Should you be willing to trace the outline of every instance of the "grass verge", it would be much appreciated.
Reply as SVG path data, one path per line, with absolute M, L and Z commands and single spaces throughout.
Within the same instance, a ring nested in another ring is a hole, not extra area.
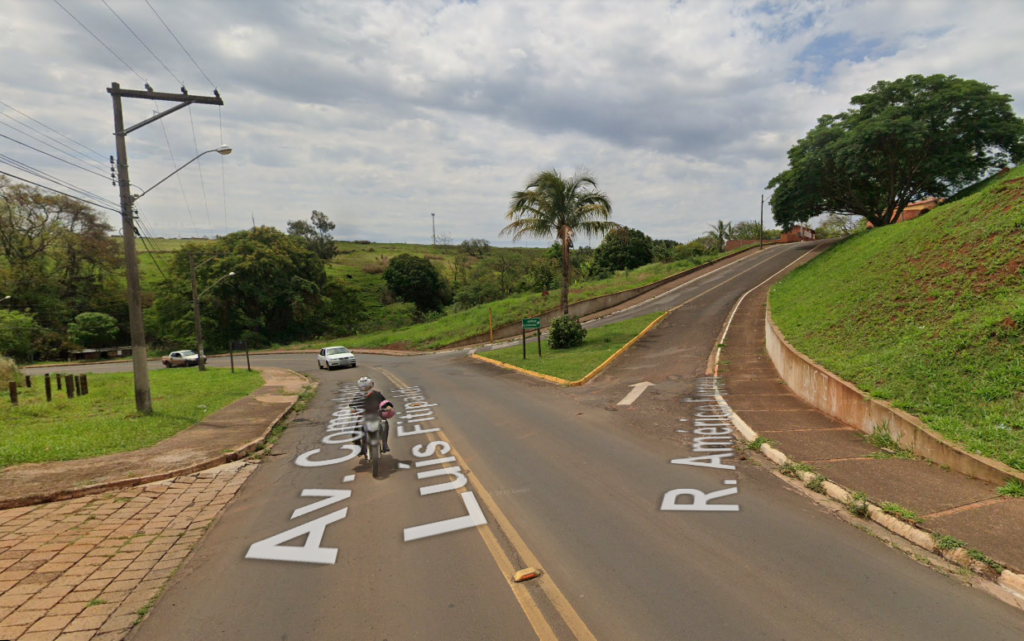
M 153 445 L 200 421 L 205 416 L 262 386 L 264 378 L 257 372 L 235 371 L 212 367 L 203 373 L 193 368 L 150 371 L 154 413 L 147 417 L 135 413 L 133 377 L 131 373 L 88 374 L 89 394 L 71 399 L 54 388 L 53 401 L 46 403 L 42 376 L 34 377 L 33 387 L 19 389 L 19 406 L 14 406 L 8 402 L 0 403 L 0 423 L 3 427 L 3 437 L 0 441 L 0 467 L 25 463 L 80 459 L 139 449 Z
M 1024 282 L 1024 167 L 1018 167 L 987 183 L 972 195 L 939 207 L 921 218 L 857 234 L 787 276 L 771 292 L 772 316 L 788 340 L 801 352 L 866 392 L 922 419 L 928 426 L 966 449 L 1024 471 Z
M 583 344 L 574 348 L 559 350 L 553 350 L 544 346 L 542 357 L 538 357 L 535 342 L 527 342 L 527 360 L 523 360 L 522 345 L 486 352 L 481 356 L 542 374 L 556 377 L 568 381 L 575 381 L 583 378 L 631 340 L 663 313 L 657 312 L 640 317 L 606 325 L 589 330 Z

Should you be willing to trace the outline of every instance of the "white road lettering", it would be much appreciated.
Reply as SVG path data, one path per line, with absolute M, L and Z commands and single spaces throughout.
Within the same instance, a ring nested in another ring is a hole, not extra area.
M 406 542 L 480 526 L 487 523 L 486 518 L 479 506 L 475 496 L 470 490 L 460 494 L 468 514 L 464 516 L 428 524 L 412 527 L 405 529 L 403 535 Z
M 321 548 L 320 545 L 327 526 L 346 517 L 348 507 L 342 509 L 258 542 L 251 545 L 245 558 L 257 559 L 326 564 L 334 564 L 337 558 L 338 548 Z M 301 546 L 285 546 L 281 544 L 304 535 L 307 541 Z
M 739 506 L 734 504 L 710 504 L 709 501 L 738 493 L 738 488 L 734 487 L 708 493 L 693 489 L 679 489 L 666 492 L 661 507 L 661 511 L 739 511 Z M 691 496 L 694 502 L 687 504 L 680 504 L 675 501 L 681 496 Z

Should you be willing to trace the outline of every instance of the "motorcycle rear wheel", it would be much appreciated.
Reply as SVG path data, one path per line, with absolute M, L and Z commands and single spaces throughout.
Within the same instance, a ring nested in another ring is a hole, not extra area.
M 374 478 L 378 478 L 379 472 L 380 450 L 380 444 L 371 444 L 369 447 L 369 452 L 372 465 L 372 474 Z

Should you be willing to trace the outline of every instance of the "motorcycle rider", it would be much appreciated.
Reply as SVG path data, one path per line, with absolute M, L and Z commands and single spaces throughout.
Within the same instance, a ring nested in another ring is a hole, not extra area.
M 368 377 L 363 376 L 357 382 L 360 395 L 351 402 L 350 407 L 363 409 L 363 417 L 370 415 L 381 416 L 381 406 L 384 404 L 391 405 L 381 392 L 374 390 L 374 381 Z M 390 451 L 388 444 L 389 424 L 385 418 L 381 417 L 382 435 L 382 444 L 381 453 L 386 453 Z M 361 451 L 360 456 L 368 457 L 366 438 L 360 440 Z

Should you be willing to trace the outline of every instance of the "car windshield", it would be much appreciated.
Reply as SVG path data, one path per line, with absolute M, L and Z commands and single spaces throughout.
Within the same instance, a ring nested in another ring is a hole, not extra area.
M 348 354 L 350 351 L 343 347 L 332 347 L 325 350 L 325 355 L 335 355 Z
M 182 351 L 181 350 L 180 355 L 184 357 L 195 355 L 196 355 L 196 352 L 189 350 L 185 350 L 187 351 Z

